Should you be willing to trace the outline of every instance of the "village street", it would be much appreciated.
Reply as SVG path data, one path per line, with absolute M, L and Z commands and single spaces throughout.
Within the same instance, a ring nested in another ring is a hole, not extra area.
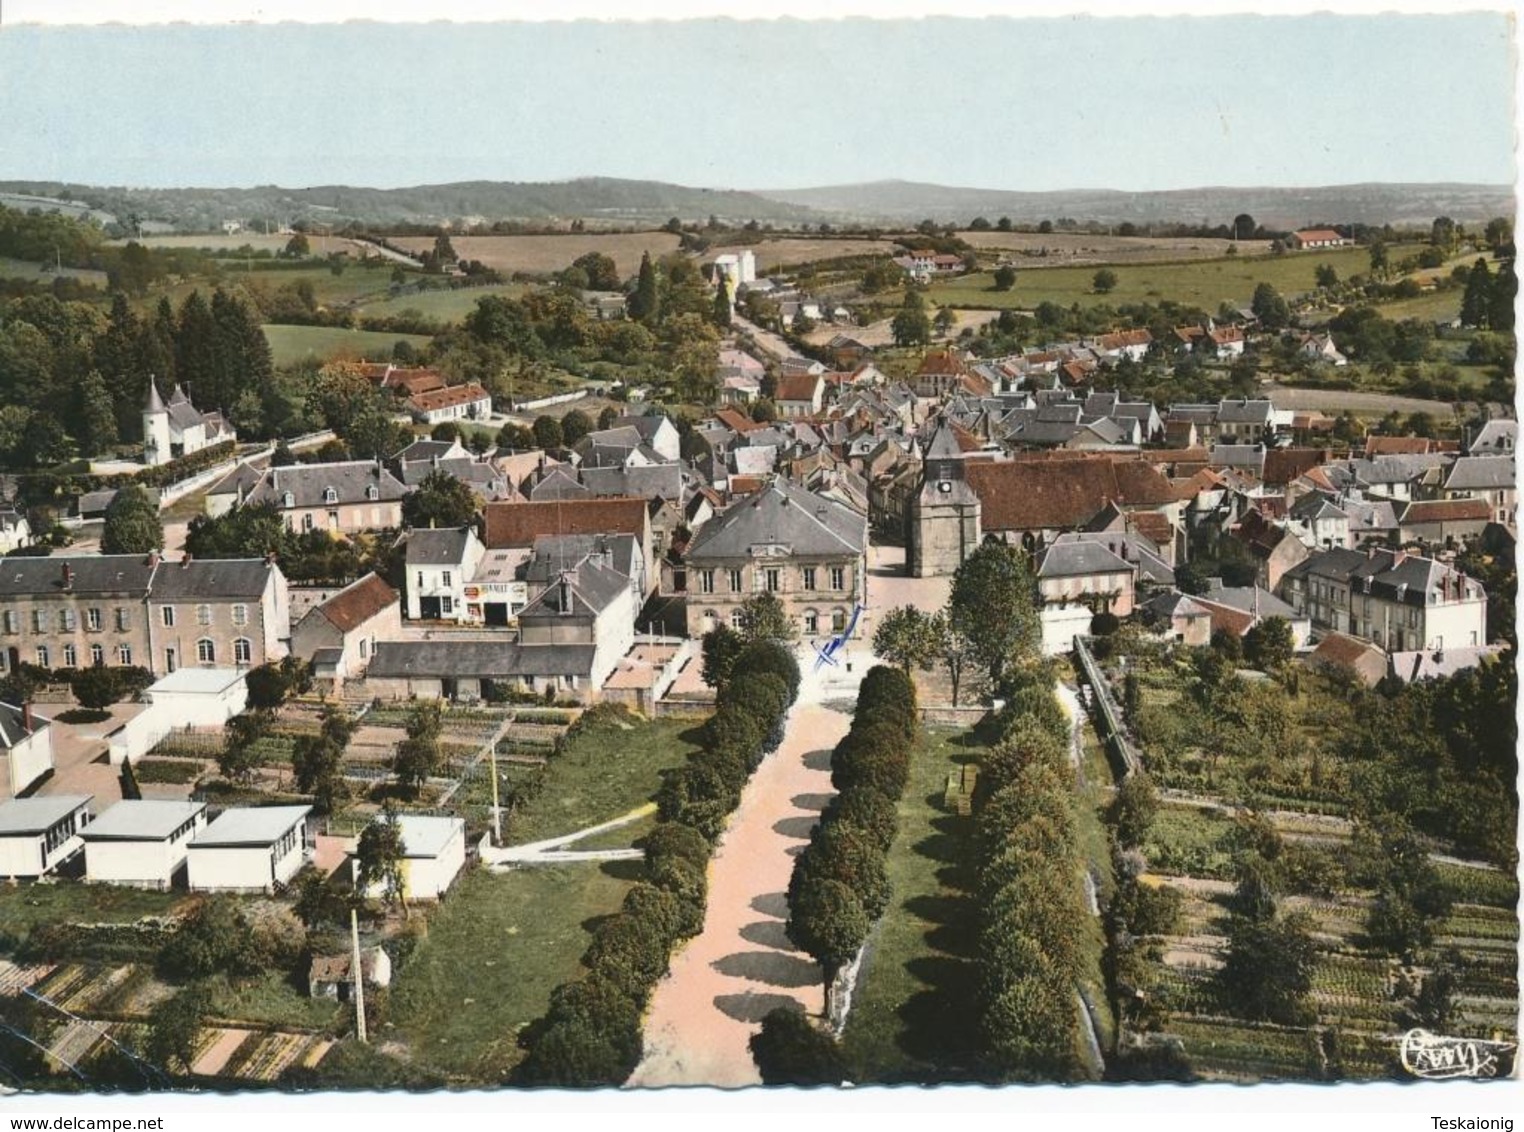
M 867 608 L 860 623 L 861 637 L 843 655 L 839 666 L 819 666 L 807 646 L 799 649 L 803 678 L 798 702 L 788 716 L 783 744 L 753 775 L 710 864 L 707 915 L 702 932 L 674 955 L 668 975 L 653 992 L 645 1029 L 645 1057 L 627 1083 L 632 1086 L 702 1085 L 736 1088 L 761 1082 L 746 1044 L 767 1012 L 792 1000 L 814 1015 L 822 1010 L 823 988 L 819 966 L 791 945 L 784 931 L 788 915 L 786 894 L 795 859 L 834 793 L 830 780 L 830 752 L 849 728 L 858 685 L 872 661 L 870 642 L 879 614 L 909 602 L 936 610 L 945 598 L 949 579 L 910 579 L 899 575 L 904 551 L 894 547 L 870 548 Z

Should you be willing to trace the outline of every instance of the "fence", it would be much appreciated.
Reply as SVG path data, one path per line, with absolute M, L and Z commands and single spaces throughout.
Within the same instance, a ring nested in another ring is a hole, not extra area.
M 928 706 L 920 708 L 920 720 L 924 724 L 970 728 L 975 726 L 989 714 L 989 708 L 982 706 Z
M 1121 766 L 1124 778 L 1141 769 L 1141 761 L 1126 732 L 1121 711 L 1113 698 L 1109 682 L 1099 669 L 1087 646 L 1085 637 L 1075 636 L 1074 647 L 1085 682 L 1091 687 L 1098 711 L 1093 718 L 1099 719 L 1098 730 L 1110 754 Z
M 589 392 L 586 388 L 573 391 L 544 397 L 528 401 L 516 402 L 513 406 L 513 410 L 517 412 L 537 410 L 586 398 Z

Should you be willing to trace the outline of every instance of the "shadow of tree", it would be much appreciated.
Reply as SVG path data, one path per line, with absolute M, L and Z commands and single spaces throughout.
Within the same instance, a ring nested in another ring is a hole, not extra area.
M 784 922 L 776 920 L 764 920 L 747 924 L 740 929 L 739 935 L 747 941 L 762 946 L 791 952 L 794 948 L 787 936 Z
M 771 827 L 773 831 L 785 837 L 807 841 L 819 820 L 817 815 L 812 814 L 808 816 L 801 816 L 782 819 L 777 822 Z
M 799 1002 L 789 995 L 751 992 L 736 994 L 715 996 L 713 1002 L 716 1008 L 729 1017 L 742 1022 L 759 1023 L 772 1010 L 781 1007 L 797 1008 Z
M 633 882 L 644 879 L 646 872 L 646 862 L 640 858 L 627 859 L 606 861 L 599 864 L 600 871 L 611 878 Z
M 815 771 L 829 771 L 831 767 L 831 752 L 828 748 L 809 752 L 804 757 L 803 762 L 806 768 Z
M 771 986 L 785 988 L 812 986 L 821 982 L 822 976 L 818 965 L 797 955 L 769 951 L 734 953 L 712 962 L 711 967 L 725 975 L 748 979 Z
M 818 812 L 823 810 L 836 795 L 829 793 L 808 793 L 796 795 L 790 800 L 792 805 L 799 809 Z
M 786 920 L 789 913 L 786 891 L 777 892 L 759 895 L 751 901 L 751 908 L 759 914 L 781 920 Z

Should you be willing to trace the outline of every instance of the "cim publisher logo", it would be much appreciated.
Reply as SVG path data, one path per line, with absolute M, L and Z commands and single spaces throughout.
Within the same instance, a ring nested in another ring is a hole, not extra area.
M 1513 1043 L 1479 1039 L 1440 1036 L 1419 1027 L 1405 1032 L 1400 1041 L 1399 1049 L 1402 1068 L 1412 1076 L 1427 1079 L 1491 1078 L 1511 1072 L 1511 1054 L 1515 1048 Z M 1501 1060 L 1506 1057 L 1510 1063 L 1505 1067 Z

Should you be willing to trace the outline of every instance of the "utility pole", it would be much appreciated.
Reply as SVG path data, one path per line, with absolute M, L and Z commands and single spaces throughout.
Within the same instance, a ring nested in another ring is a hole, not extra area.
M 362 961 L 358 929 L 357 909 L 352 907 L 351 912 L 353 993 L 356 1013 L 356 1033 L 359 1043 L 367 1044 L 367 1036 L 365 1016 Z
M 491 742 L 490 767 L 492 791 L 492 810 L 493 842 L 495 846 L 501 846 L 501 815 L 498 774 L 496 754 L 497 740 Z

